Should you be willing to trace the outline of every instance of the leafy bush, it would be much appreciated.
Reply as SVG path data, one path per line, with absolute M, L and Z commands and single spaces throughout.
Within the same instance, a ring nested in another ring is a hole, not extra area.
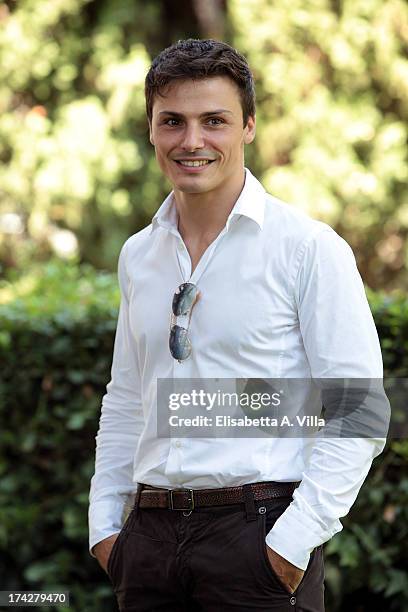
M 403 542 L 407 541 L 408 533 L 408 440 L 404 438 L 399 440 L 389 439 L 382 454 L 375 459 L 370 472 L 348 516 L 343 519 L 344 530 L 325 545 L 327 564 L 326 581 L 328 588 L 327 601 L 330 612 L 348 610 L 364 611 L 374 610 L 403 612 L 408 609 L 408 556 Z M 368 291 L 369 301 L 381 342 L 385 377 L 408 378 L 408 300 L 404 294 L 389 295 Z M 403 409 L 406 415 L 406 397 L 405 393 Z M 391 401 L 393 412 L 395 407 Z
M 0 417 L 2 424 L 0 439 L 0 569 L 3 589 L 69 589 L 71 593 L 71 609 L 80 612 L 97 612 L 116 609 L 109 581 L 87 550 L 87 514 L 89 485 L 94 467 L 94 452 L 101 400 L 109 377 L 119 297 L 116 275 L 96 273 L 89 266 L 73 267 L 51 261 L 11 285 L 5 282 L 0 292 L 0 358 L 2 374 L 0 384 Z M 344 521 L 345 529 L 326 545 L 327 602 L 330 612 L 346 610 L 403 610 L 408 608 L 408 585 L 406 549 L 408 514 L 407 506 L 408 480 L 406 469 L 408 445 L 405 440 L 388 442 L 385 452 L 377 458 L 350 514 Z M 404 297 L 370 294 L 370 300 L 382 341 L 386 372 L 406 376 L 408 371 L 408 303 Z
M 0 390 L 0 417 L 2 421 L 0 460 L 0 572 L 3 589 L 64 588 L 71 591 L 71 609 L 79 611 L 113 610 L 114 606 L 111 589 L 102 571 L 87 552 L 87 512 L 89 483 L 94 467 L 94 450 L 101 398 L 109 376 L 119 296 L 116 277 L 108 274 L 94 274 L 90 266 L 75 268 L 54 261 L 18 282 L 14 291 L 18 297 L 0 307 L 0 360 L 2 367 Z

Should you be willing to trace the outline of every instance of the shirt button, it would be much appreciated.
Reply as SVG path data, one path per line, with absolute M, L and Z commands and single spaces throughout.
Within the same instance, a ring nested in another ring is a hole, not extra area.
M 295 605 L 296 603 L 296 597 L 291 597 L 290 599 L 290 603 L 291 605 Z
M 181 443 L 178 439 L 175 443 L 175 445 L 178 449 L 179 448 L 181 447 Z

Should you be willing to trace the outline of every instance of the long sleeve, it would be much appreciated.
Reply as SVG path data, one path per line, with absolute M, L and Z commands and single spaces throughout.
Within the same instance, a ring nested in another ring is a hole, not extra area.
M 377 381 L 376 389 L 383 376 L 381 352 L 377 333 L 354 256 L 348 244 L 327 226 L 322 230 L 317 232 L 299 248 L 297 260 L 299 264 L 294 285 L 301 334 L 313 379 L 362 379 L 370 389 L 370 381 Z M 385 444 L 385 437 L 333 437 L 318 435 L 314 441 L 306 467 L 302 475 L 302 482 L 293 495 L 293 500 L 266 536 L 266 543 L 273 549 L 296 566 L 305 570 L 312 550 L 325 542 L 343 528 L 339 519 L 348 513 L 368 473 L 374 458 L 381 453 Z M 385 394 L 380 395 L 380 420 L 388 424 L 389 418 L 389 404 Z M 386 433 L 386 426 L 379 431 Z
M 102 399 L 101 413 L 96 441 L 95 471 L 91 481 L 89 497 L 89 553 L 94 556 L 92 549 L 95 544 L 120 530 L 123 524 L 125 507 L 130 495 L 136 491 L 133 481 L 133 467 L 134 457 L 140 434 L 143 428 L 143 414 L 141 404 L 139 365 L 136 350 L 129 326 L 129 281 L 126 269 L 126 255 L 127 241 L 121 249 L 118 264 L 118 276 L 121 298 L 114 345 L 111 373 L 111 379 L 106 388 L 106 393 Z

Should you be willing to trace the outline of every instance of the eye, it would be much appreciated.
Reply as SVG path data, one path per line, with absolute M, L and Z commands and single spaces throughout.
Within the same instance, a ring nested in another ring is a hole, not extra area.
M 219 125 L 225 122 L 220 118 L 216 117 L 210 117 L 208 121 L 214 123 L 209 123 L 214 126 Z
M 171 127 L 176 126 L 179 124 L 179 120 L 178 119 L 170 118 L 169 119 L 165 119 L 163 122 L 164 125 L 168 125 Z

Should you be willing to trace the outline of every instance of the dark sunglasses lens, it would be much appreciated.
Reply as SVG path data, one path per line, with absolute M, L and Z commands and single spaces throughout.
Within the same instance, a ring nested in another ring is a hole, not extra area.
M 189 311 L 196 299 L 198 290 L 195 284 L 189 283 L 184 283 L 178 288 L 178 292 L 174 294 L 172 305 L 172 311 L 175 316 L 179 316 L 185 314 Z
M 188 330 L 177 325 L 174 325 L 171 329 L 170 333 L 169 344 L 170 352 L 173 358 L 181 361 L 187 359 L 191 353 L 191 344 L 188 337 Z

